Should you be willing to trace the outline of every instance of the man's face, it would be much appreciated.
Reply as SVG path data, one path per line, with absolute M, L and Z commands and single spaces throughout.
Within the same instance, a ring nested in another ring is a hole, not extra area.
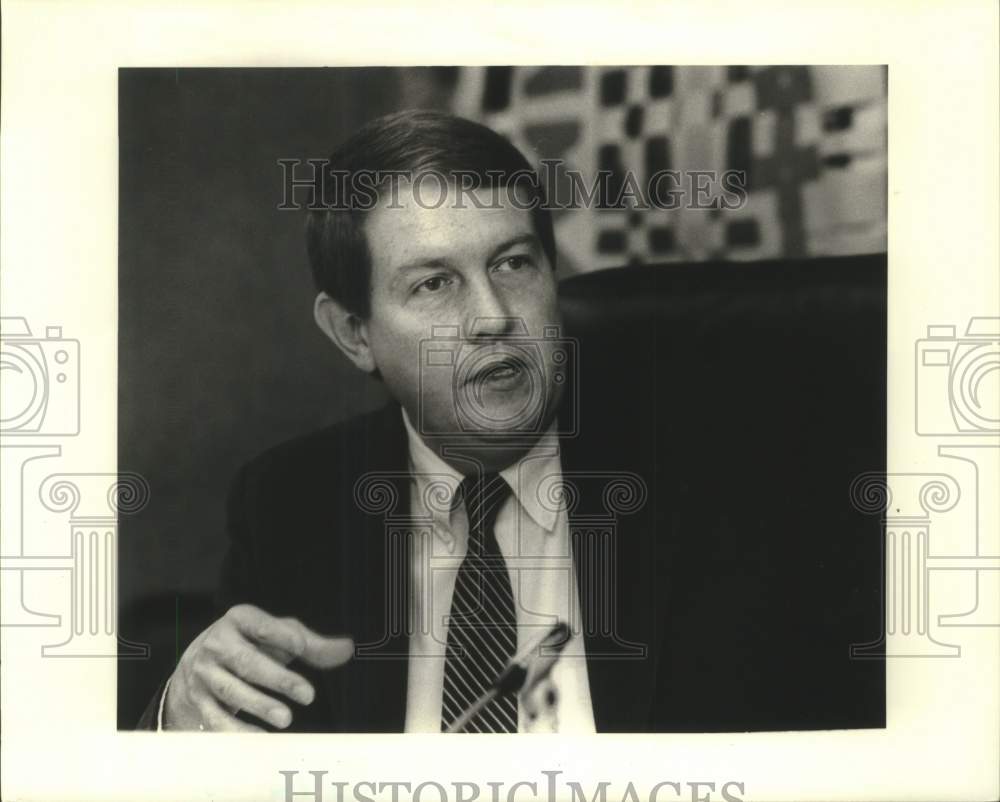
M 543 430 L 554 415 L 561 387 L 554 378 L 552 347 L 542 336 L 559 324 L 555 274 L 535 233 L 530 211 L 511 204 L 504 192 L 490 206 L 491 192 L 473 193 L 486 208 L 477 208 L 467 192 L 458 208 L 454 187 L 441 204 L 439 184 L 428 181 L 416 195 L 411 184 L 401 183 L 396 200 L 387 194 L 367 218 L 365 228 L 372 261 L 371 315 L 366 324 L 372 356 L 390 392 L 403 405 L 416 429 L 424 436 L 455 436 L 463 443 L 496 442 Z

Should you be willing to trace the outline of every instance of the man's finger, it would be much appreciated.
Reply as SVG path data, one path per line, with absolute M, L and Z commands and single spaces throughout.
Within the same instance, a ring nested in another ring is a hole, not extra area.
M 324 669 L 334 668 L 344 664 L 353 656 L 354 644 L 350 637 L 329 637 L 318 634 L 294 618 L 277 618 L 251 605 L 239 605 L 231 609 L 227 615 L 233 620 L 241 634 L 248 639 L 264 646 L 283 663 L 281 651 L 300 658 L 313 667 Z
M 261 728 L 240 720 L 223 710 L 212 697 L 205 695 L 199 701 L 197 706 L 201 721 L 198 730 L 213 731 L 244 732 L 264 732 Z
M 295 657 L 300 656 L 305 649 L 304 628 L 296 619 L 275 617 L 255 606 L 246 604 L 233 607 L 226 614 L 235 624 L 240 633 L 249 640 Z
M 267 644 L 261 644 L 260 647 L 264 652 L 275 659 L 279 663 L 282 665 L 287 665 L 297 656 L 279 647 Z
M 222 655 L 220 660 L 225 667 L 237 676 L 254 685 L 280 693 L 304 705 L 311 704 L 315 696 L 315 692 L 312 686 L 305 678 L 281 665 L 265 653 L 255 644 L 245 640 L 241 644 Z
M 296 621 L 301 628 L 304 638 L 305 646 L 304 651 L 298 656 L 304 661 L 315 668 L 326 669 L 338 667 L 348 662 L 354 654 L 354 643 L 352 638 L 345 636 L 324 636 L 314 632 Z
M 228 707 L 230 712 L 245 711 L 279 729 L 284 729 L 291 724 L 292 714 L 288 707 L 279 701 L 263 693 L 216 664 L 207 672 L 204 679 L 209 689 L 216 699 Z

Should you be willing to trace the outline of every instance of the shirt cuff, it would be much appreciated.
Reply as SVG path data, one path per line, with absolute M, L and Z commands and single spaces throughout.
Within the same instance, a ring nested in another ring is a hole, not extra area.
M 164 731 L 163 720 L 165 702 L 172 678 L 172 675 L 166 682 L 160 699 L 157 716 L 157 731 Z

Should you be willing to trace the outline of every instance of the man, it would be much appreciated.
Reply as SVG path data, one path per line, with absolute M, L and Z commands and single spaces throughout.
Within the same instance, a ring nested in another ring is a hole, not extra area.
M 314 310 L 317 325 L 356 367 L 382 380 L 395 402 L 379 411 L 276 447 L 241 469 L 229 500 L 229 547 L 218 595 L 221 617 L 188 646 L 166 686 L 146 711 L 143 726 L 185 730 L 561 732 L 747 729 L 800 725 L 811 704 L 830 710 L 820 725 L 846 726 L 867 716 L 834 709 L 848 686 L 878 690 L 878 677 L 846 680 L 842 666 L 833 687 L 824 662 L 847 646 L 800 634 L 792 655 L 780 652 L 786 618 L 757 618 L 749 628 L 723 589 L 741 589 L 738 560 L 722 564 L 711 526 L 699 534 L 683 503 L 689 477 L 674 453 L 686 442 L 679 393 L 658 391 L 659 364 L 644 353 L 641 339 L 598 372 L 560 326 L 552 222 L 523 155 L 499 134 L 470 121 L 432 112 L 404 112 L 371 122 L 340 148 L 319 180 L 307 231 L 310 260 L 319 291 Z M 559 621 L 569 628 L 540 696 L 514 692 L 521 679 L 510 665 L 545 655 L 533 645 Z M 730 574 L 712 577 L 711 566 L 721 563 Z M 805 582 L 801 609 L 812 612 Z M 719 638 L 719 654 L 705 652 Z
M 377 204 L 356 192 L 333 207 L 311 213 L 308 235 L 312 265 L 320 291 L 315 303 L 315 321 L 329 338 L 360 370 L 378 375 L 400 406 L 377 417 L 379 433 L 405 431 L 406 466 L 413 475 L 412 512 L 419 518 L 432 478 L 443 479 L 446 505 L 437 510 L 435 540 L 411 551 L 409 570 L 414 587 L 407 614 L 429 625 L 416 628 L 407 652 L 386 659 L 408 662 L 405 727 L 410 731 L 439 730 L 453 724 L 528 641 L 580 607 L 565 509 L 538 500 L 542 483 L 561 479 L 557 419 L 566 377 L 557 371 L 558 329 L 554 240 L 550 215 L 531 195 L 530 166 L 513 146 L 491 130 L 458 118 L 424 112 L 399 114 L 370 123 L 331 158 L 329 177 L 364 170 L 393 177 L 379 186 Z M 317 686 L 285 665 L 294 657 L 313 669 L 338 669 L 354 655 L 351 638 L 325 637 L 302 623 L 316 611 L 287 603 L 287 590 L 256 586 L 255 544 L 238 540 L 253 536 L 236 525 L 222 590 L 229 611 L 189 646 L 170 681 L 162 706 L 162 726 L 179 729 L 257 729 L 234 714 L 240 710 L 278 729 L 302 723 L 288 702 L 317 706 Z M 594 723 L 581 632 L 576 631 L 564 648 L 550 691 L 562 729 L 593 731 Z M 516 731 L 527 726 L 526 713 L 508 693 L 468 723 L 464 731 Z M 423 364 L 420 345 L 441 329 L 457 332 L 455 360 L 467 367 L 465 377 Z M 367 450 L 374 442 L 363 433 L 364 445 L 356 450 L 343 443 L 320 472 L 344 470 L 348 488 L 379 464 Z M 520 558 L 504 572 L 461 568 L 470 548 L 471 512 L 486 517 L 482 559 Z M 321 538 L 364 540 L 345 510 Z M 371 426 L 371 419 L 338 427 L 325 438 L 351 438 Z M 361 605 L 351 593 L 343 597 L 335 580 L 327 589 L 330 607 Z M 380 660 L 358 656 L 359 672 L 374 676 L 385 671 Z M 296 469 L 310 441 L 284 447 Z M 463 628 L 449 623 L 462 614 L 472 618 Z M 373 612 L 365 627 L 387 623 Z M 329 201 L 331 187 L 319 182 L 318 191 Z M 272 466 L 283 460 L 278 451 L 265 458 Z M 284 579 L 291 586 L 304 579 L 290 572 Z M 375 714 L 361 724 L 378 727 Z M 483 477 L 500 485 L 479 487 Z M 477 599 L 456 599 L 463 590 Z M 352 549 L 378 548 L 373 542 Z

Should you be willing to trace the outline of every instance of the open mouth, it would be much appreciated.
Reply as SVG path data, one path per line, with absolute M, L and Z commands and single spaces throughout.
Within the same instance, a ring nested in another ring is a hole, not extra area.
M 488 359 L 473 372 L 468 379 L 469 383 L 481 386 L 502 385 L 518 380 L 525 372 L 525 367 L 518 358 L 507 355 L 500 354 Z
M 477 430 L 509 431 L 513 429 L 530 428 L 540 412 L 546 397 L 542 389 L 543 374 L 534 355 L 517 349 L 479 351 L 461 362 L 457 378 L 461 384 L 456 398 L 460 417 L 468 419 Z

